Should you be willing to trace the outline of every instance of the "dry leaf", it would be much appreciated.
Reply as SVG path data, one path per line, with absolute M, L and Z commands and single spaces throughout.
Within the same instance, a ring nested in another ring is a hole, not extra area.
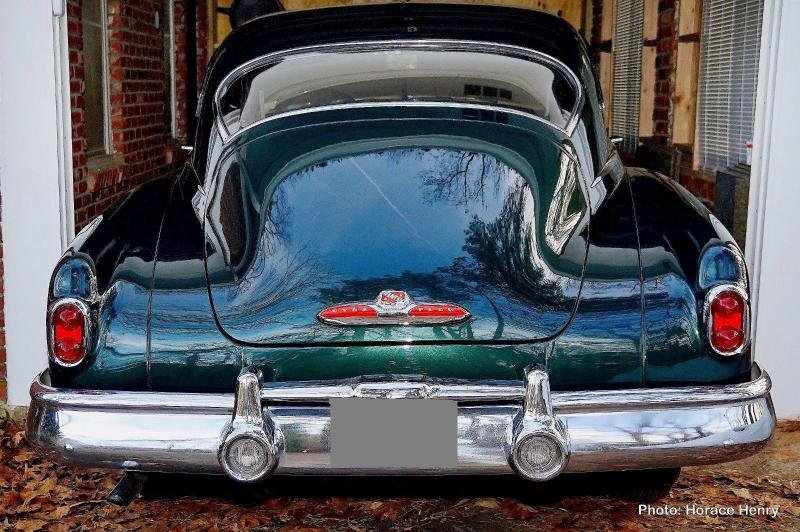
M 474 506 L 479 507 L 490 509 L 495 509 L 500 507 L 500 505 L 496 499 L 492 499 L 484 498 L 485 499 L 480 499 L 474 503 Z
M 65 505 L 61 505 L 56 508 L 52 511 L 50 515 L 55 519 L 62 519 L 67 516 L 70 512 L 70 507 Z
M 787 494 L 800 495 L 800 480 L 792 480 L 784 484 L 784 488 Z
M 35 519 L 30 519 L 28 520 L 22 520 L 17 522 L 15 526 L 16 530 L 21 530 L 25 532 L 33 532 L 39 530 L 43 528 L 47 525 L 46 521 Z

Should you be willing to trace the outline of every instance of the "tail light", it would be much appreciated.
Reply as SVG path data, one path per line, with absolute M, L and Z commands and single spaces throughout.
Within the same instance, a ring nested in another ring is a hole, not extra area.
M 714 351 L 722 355 L 733 355 L 741 353 L 746 346 L 749 334 L 749 311 L 747 294 L 740 288 L 735 286 L 721 286 L 713 289 L 706 298 L 706 321 L 709 342 Z
M 61 366 L 70 367 L 78 365 L 85 357 L 88 351 L 90 328 L 90 319 L 88 307 L 81 301 L 69 298 L 60 300 L 53 304 L 50 310 L 48 324 L 49 346 L 52 360 Z

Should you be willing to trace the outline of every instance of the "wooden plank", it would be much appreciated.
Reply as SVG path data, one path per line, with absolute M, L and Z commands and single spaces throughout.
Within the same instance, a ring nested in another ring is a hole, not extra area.
M 701 0 L 681 0 L 679 10 L 678 36 L 684 36 L 701 33 L 702 4 Z
M 521 0 L 516 3 L 521 7 L 532 7 L 558 16 L 565 19 L 575 28 L 581 29 L 583 25 L 583 0 L 545 0 L 529 1 Z
M 697 107 L 697 93 L 699 62 L 699 42 L 679 42 L 678 46 L 675 85 L 673 99 L 673 143 L 683 145 L 693 145 L 695 140 L 696 111 Z
M 609 52 L 601 52 L 599 60 L 599 72 L 601 89 L 603 94 L 605 105 L 603 112 L 604 120 L 607 127 L 610 126 L 612 99 L 613 75 L 613 67 L 612 54 Z
M 205 3 L 206 9 L 206 19 L 208 27 L 207 29 L 208 41 L 206 48 L 207 60 L 210 60 L 216 48 L 216 24 L 217 20 L 216 13 L 216 8 L 217 2 L 213 0 L 209 0 Z
M 640 97 L 639 128 L 639 137 L 651 137 L 654 133 L 654 123 L 653 116 L 655 104 L 656 64 L 656 60 L 657 50 L 656 46 L 644 46 L 642 52 L 641 82 Z
M 600 38 L 601 42 L 606 42 L 612 40 L 615 18 L 615 0 L 603 0 L 602 4 Z
M 658 0 L 645 0 L 643 24 L 643 41 L 651 41 L 657 39 L 659 23 Z
M 230 19 L 228 15 L 217 12 L 215 24 L 215 46 L 218 46 L 232 30 L 230 23 Z M 230 8 L 232 4 L 232 0 L 216 0 L 217 7 Z

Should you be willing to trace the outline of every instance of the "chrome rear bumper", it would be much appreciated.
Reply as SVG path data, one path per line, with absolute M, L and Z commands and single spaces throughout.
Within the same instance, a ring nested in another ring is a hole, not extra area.
M 769 392 L 771 384 L 768 374 L 755 366 L 752 381 L 741 384 L 672 388 L 548 393 L 543 404 L 523 407 L 533 402 L 522 383 L 492 383 L 468 385 L 438 384 L 427 382 L 352 382 L 334 385 L 305 384 L 260 386 L 260 402 L 263 415 L 276 436 L 277 462 L 274 474 L 513 474 L 510 458 L 515 433 L 526 421 L 553 423 L 563 428 L 568 457 L 563 472 L 587 472 L 675 467 L 735 460 L 753 454 L 767 442 L 775 429 L 775 415 Z M 130 470 L 224 474 L 218 455 L 225 436 L 230 430 L 235 394 L 208 394 L 96 391 L 51 388 L 47 371 L 32 384 L 27 436 L 35 446 L 61 460 L 86 465 Z M 458 401 L 457 463 L 455 467 L 356 469 L 332 468 L 330 442 L 331 416 L 330 397 L 430 398 Z

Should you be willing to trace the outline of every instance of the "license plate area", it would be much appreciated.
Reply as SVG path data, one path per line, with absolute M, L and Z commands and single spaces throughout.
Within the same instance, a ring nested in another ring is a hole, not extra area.
M 455 401 L 432 399 L 397 399 L 341 398 L 331 400 L 331 468 L 363 469 L 431 469 L 455 467 L 457 462 L 458 418 L 458 407 Z

